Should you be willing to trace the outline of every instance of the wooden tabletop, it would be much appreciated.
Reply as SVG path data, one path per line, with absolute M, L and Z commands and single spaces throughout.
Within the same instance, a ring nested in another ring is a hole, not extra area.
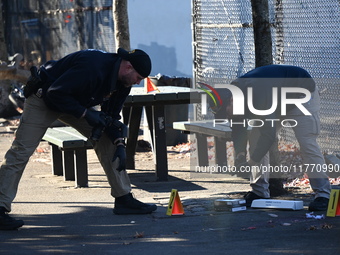
M 157 103 L 166 104 L 180 104 L 187 103 L 185 104 L 194 103 L 199 103 L 201 99 L 200 100 L 200 96 L 201 90 L 183 87 L 169 86 L 158 86 L 159 91 L 155 91 L 147 93 L 144 87 L 132 87 L 131 91 L 125 102 L 125 105 L 136 104 L 159 104 Z

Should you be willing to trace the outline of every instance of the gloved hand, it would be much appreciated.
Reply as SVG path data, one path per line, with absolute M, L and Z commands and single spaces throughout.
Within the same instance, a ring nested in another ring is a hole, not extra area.
M 87 109 L 87 110 L 84 117 L 91 126 L 95 127 L 100 126 L 105 127 L 107 123 L 106 122 L 106 114 L 100 111 L 96 111 Z
M 25 97 L 26 98 L 27 98 L 34 93 L 35 93 L 40 89 L 38 88 L 42 88 L 43 84 L 43 83 L 38 73 L 38 69 L 36 66 L 32 66 L 30 69 L 31 74 L 26 84 L 23 88 L 23 93 Z
M 126 170 L 126 154 L 125 145 L 120 141 L 119 141 L 112 161 L 115 162 L 118 158 L 119 162 L 118 166 L 116 170 L 120 172 L 121 171 Z

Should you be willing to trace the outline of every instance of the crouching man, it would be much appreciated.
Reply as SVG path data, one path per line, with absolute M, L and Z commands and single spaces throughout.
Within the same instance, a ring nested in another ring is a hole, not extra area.
M 306 70 L 296 66 L 280 65 L 269 65 L 254 69 L 232 82 L 224 88 L 216 88 L 224 104 L 220 105 L 212 104 L 211 108 L 215 114 L 215 118 L 222 119 L 227 118 L 232 128 L 232 136 L 236 156 L 235 165 L 237 170 L 251 172 L 250 183 L 252 190 L 245 195 L 247 206 L 251 206 L 253 200 L 270 198 L 269 185 L 269 150 L 275 141 L 278 132 L 283 123 L 292 127 L 299 145 L 311 186 L 315 194 L 315 199 L 309 205 L 309 211 L 322 211 L 327 209 L 331 187 L 327 173 L 313 170 L 312 165 L 322 167 L 325 163 L 324 158 L 317 143 L 317 138 L 320 131 L 320 121 L 319 117 L 320 103 L 319 93 L 314 81 Z M 252 129 L 249 139 L 249 160 L 247 161 L 246 149 L 248 141 L 247 128 L 251 122 Z
M 17 229 L 25 223 L 21 220 L 16 220 L 8 214 L 11 210 L 11 205 L 16 195 L 20 179 L 30 157 L 37 147 L 49 126 L 57 119 L 73 127 L 87 137 L 92 137 L 93 147 L 104 170 L 111 188 L 111 194 L 115 199 L 115 205 L 113 210 L 114 214 L 146 214 L 151 213 L 157 209 L 156 205 L 143 203 L 134 198 L 131 193 L 131 184 L 125 168 L 125 137 L 124 126 L 120 121 L 120 112 L 132 86 L 139 83 L 151 73 L 151 60 L 145 52 L 137 49 L 129 52 L 120 48 L 117 53 L 109 53 L 97 50 L 85 50 L 72 53 L 57 61 L 49 61 L 38 69 L 31 69 L 32 74 L 28 81 L 24 92 L 26 99 L 23 113 L 12 145 L 6 154 L 0 169 L 0 230 Z M 91 108 L 101 104 L 101 111 L 96 111 Z

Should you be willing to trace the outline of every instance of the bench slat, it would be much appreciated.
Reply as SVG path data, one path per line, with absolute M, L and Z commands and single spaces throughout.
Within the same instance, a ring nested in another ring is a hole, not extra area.
M 82 136 L 79 132 L 74 129 L 70 127 L 63 127 L 59 128 L 49 128 L 46 132 L 43 138 L 43 140 L 47 141 L 63 149 L 68 149 L 81 148 L 90 146 L 90 143 L 86 137 Z

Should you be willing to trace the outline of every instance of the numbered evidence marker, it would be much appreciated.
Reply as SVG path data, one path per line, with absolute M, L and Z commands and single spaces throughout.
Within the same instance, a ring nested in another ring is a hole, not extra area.
M 327 216 L 330 217 L 340 216 L 340 200 L 339 202 L 340 194 L 340 189 L 332 189 L 331 191 L 329 203 L 328 205 Z
M 153 92 L 160 92 L 156 85 L 153 83 L 149 77 L 145 78 L 144 84 L 144 88 L 146 93 Z
M 166 214 L 167 215 L 171 216 L 172 215 L 183 215 L 184 213 L 183 205 L 182 204 L 177 190 L 176 189 L 172 189 L 169 202 L 168 207 Z

